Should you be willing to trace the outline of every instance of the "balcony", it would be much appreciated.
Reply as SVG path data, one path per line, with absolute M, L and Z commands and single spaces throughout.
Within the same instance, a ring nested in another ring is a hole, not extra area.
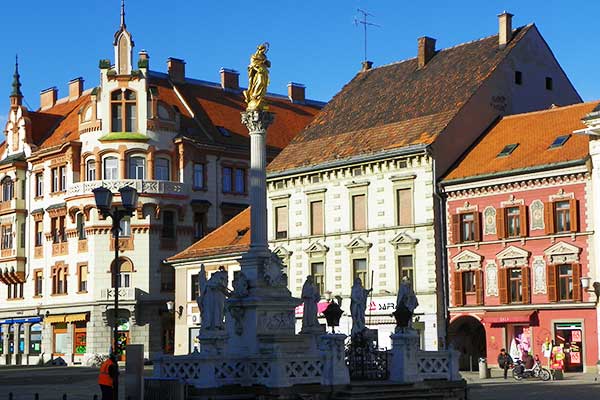
M 124 288 L 119 288 L 119 300 L 128 301 L 135 300 L 135 288 L 131 287 L 126 287 L 128 288 L 122 287 Z M 114 288 L 104 288 L 106 289 L 101 289 L 100 294 L 100 301 L 114 301 Z
M 67 191 L 67 198 L 82 195 L 91 195 L 93 189 L 100 187 L 104 187 L 116 193 L 120 188 L 129 186 L 134 188 L 141 194 L 162 194 L 180 196 L 187 196 L 190 192 L 190 185 L 184 183 L 172 181 L 154 180 L 122 179 L 124 180 L 108 180 L 86 181 L 71 184 Z

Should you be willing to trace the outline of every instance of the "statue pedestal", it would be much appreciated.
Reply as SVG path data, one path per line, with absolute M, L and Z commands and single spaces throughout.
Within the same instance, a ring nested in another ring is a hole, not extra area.
M 345 385 L 350 383 L 349 371 L 345 361 L 345 340 L 347 336 L 343 334 L 326 334 L 319 337 L 319 348 L 323 362 L 323 370 L 321 382 L 322 385 Z
M 420 339 L 417 331 L 411 328 L 402 328 L 396 333 L 391 335 L 392 345 L 392 353 L 390 369 L 390 380 L 396 382 L 405 383 L 418 381 L 417 364 L 417 354 L 419 350 L 419 343 Z
M 201 329 L 199 334 L 198 339 L 200 343 L 200 353 L 209 355 L 213 355 L 222 354 L 226 343 L 227 335 L 224 330 L 205 330 Z

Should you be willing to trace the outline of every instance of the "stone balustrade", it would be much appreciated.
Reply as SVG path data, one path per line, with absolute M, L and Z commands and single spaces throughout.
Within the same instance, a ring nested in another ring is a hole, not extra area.
M 130 300 L 135 300 L 135 288 L 128 287 L 126 288 L 119 288 L 119 300 L 127 301 Z M 113 301 L 114 299 L 114 288 L 105 288 L 100 291 L 100 301 L 108 300 Z
M 93 189 L 100 187 L 104 187 L 114 192 L 118 192 L 119 189 L 125 187 L 134 187 L 139 193 L 152 194 L 162 194 L 186 196 L 190 194 L 190 185 L 183 183 L 174 181 L 152 180 L 123 179 L 121 180 L 102 180 L 78 182 L 70 185 L 67 190 L 67 198 L 82 195 L 91 194 Z
M 441 351 L 418 351 L 416 356 L 417 368 L 417 375 L 419 381 L 434 379 L 443 379 L 451 381 L 460 380 L 460 377 L 458 373 L 458 361 L 459 353 L 453 350 L 443 350 Z

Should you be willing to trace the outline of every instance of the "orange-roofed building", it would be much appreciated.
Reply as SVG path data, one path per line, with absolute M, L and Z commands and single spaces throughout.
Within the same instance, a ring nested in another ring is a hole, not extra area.
M 485 357 L 493 365 L 501 348 L 506 348 L 512 357 L 522 359 L 523 354 L 539 355 L 545 367 L 549 364 L 548 353 L 542 352 L 542 345 L 548 340 L 564 346 L 566 352 L 565 367 L 566 372 L 584 372 L 595 368 L 598 356 L 597 296 L 589 292 L 590 281 L 598 281 L 598 271 L 593 260 L 594 209 L 589 135 L 581 134 L 586 127 L 586 118 L 599 109 L 600 101 L 586 103 L 503 117 L 491 126 L 444 177 L 442 184 L 445 203 L 450 316 L 449 341 L 462 353 L 461 367 L 468 370 L 470 361 L 476 369 L 478 357 Z
M 184 60 L 168 58 L 166 72 L 152 71 L 147 51 L 141 51 L 134 62 L 133 41 L 122 12 L 120 26 L 114 37 L 114 60 L 99 60 L 100 84 L 85 90 L 82 77 L 69 81 L 67 94 L 60 99 L 55 86 L 41 92 L 39 110 L 28 110 L 23 103 L 20 75 L 15 71 L 8 121 L 4 131 L 6 139 L 0 146 L 0 221 L 2 237 L 0 259 L 0 364 L 33 364 L 60 356 L 69 364 L 86 363 L 96 354 L 106 354 L 111 346 L 110 328 L 117 319 L 120 343 L 142 343 L 147 359 L 160 352 L 173 352 L 174 315 L 167 312 L 165 303 L 174 298 L 174 272 L 161 261 L 175 255 L 249 206 L 250 139 L 247 128 L 241 123 L 241 113 L 245 109 L 238 71 L 221 68 L 219 82 L 209 82 L 187 77 Z M 324 104 L 306 98 L 304 85 L 290 82 L 287 95 L 267 94 L 270 111 L 276 116 L 267 136 L 267 158 L 270 162 L 317 113 Z M 102 219 L 95 207 L 93 188 L 106 187 L 115 194 L 114 204 L 122 203 L 118 190 L 124 187 L 136 188 L 140 196 L 133 216 L 122 219 L 119 239 L 120 301 L 118 313 L 113 309 L 114 291 L 111 280 L 115 242 L 111 235 L 111 219 Z M 248 54 L 239 55 L 246 62 Z

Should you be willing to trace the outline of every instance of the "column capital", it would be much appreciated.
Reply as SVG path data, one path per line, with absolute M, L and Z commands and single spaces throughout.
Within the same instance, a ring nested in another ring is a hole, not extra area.
M 252 111 L 241 112 L 241 118 L 242 122 L 248 129 L 250 134 L 266 134 L 267 129 L 274 120 L 274 113 L 266 111 L 258 110 Z

